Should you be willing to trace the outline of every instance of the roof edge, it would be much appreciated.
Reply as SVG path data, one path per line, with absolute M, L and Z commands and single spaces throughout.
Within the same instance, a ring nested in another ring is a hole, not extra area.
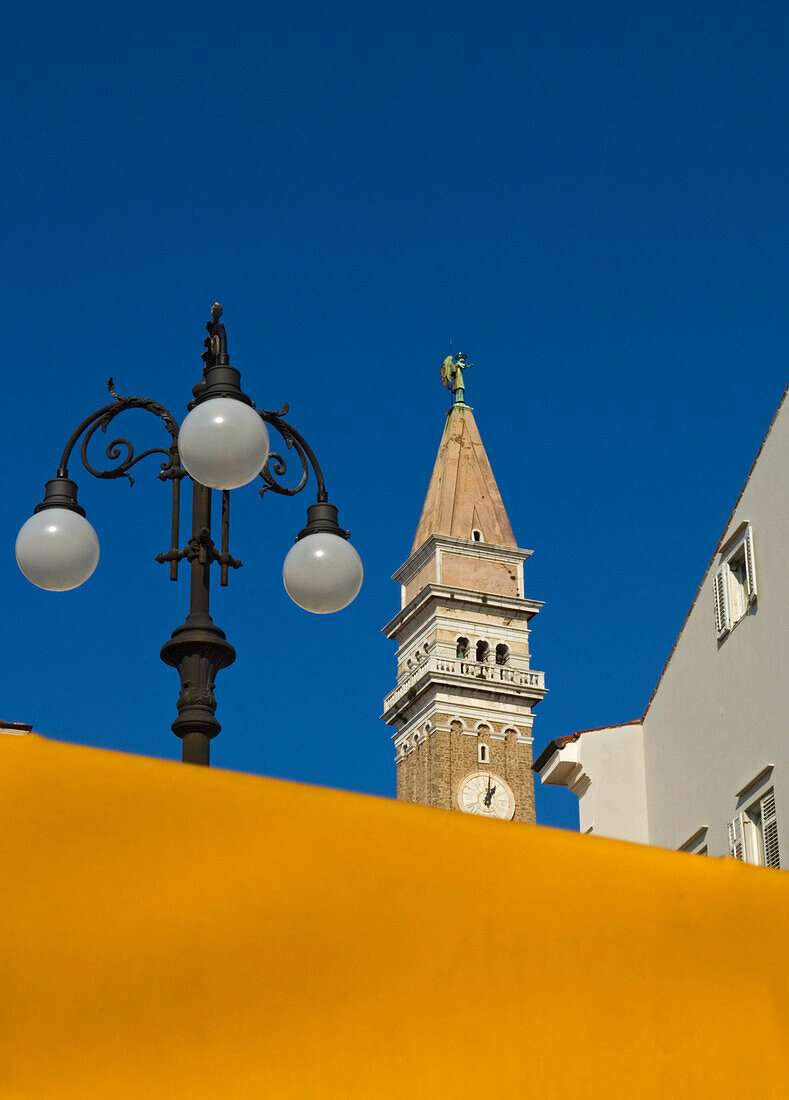
M 25 733 L 31 733 L 33 730 L 33 725 L 31 724 L 16 722 L 8 722 L 0 720 L 0 733 L 7 732 L 20 734 Z
M 532 770 L 539 773 L 548 761 L 555 751 L 559 751 L 568 744 L 576 741 L 585 733 L 598 732 L 642 724 L 643 719 L 639 718 L 625 722 L 590 728 L 552 739 L 544 748 L 532 765 Z
M 732 508 L 693 598 L 644 710 L 641 721 L 644 721 L 654 699 L 698 599 L 702 588 L 724 543 L 738 507 L 751 478 L 789 392 L 789 385 L 787 385 L 771 419 L 770 423 L 750 467 L 745 480 Z

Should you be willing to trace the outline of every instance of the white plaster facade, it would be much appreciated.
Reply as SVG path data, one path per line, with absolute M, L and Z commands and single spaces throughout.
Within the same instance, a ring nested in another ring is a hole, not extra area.
M 582 831 L 716 856 L 735 854 L 752 862 L 789 865 L 789 494 L 789 407 L 785 393 L 719 542 L 641 721 L 627 725 L 583 732 L 553 741 L 533 765 L 544 783 L 566 785 L 578 795 Z M 773 807 L 772 831 L 767 840 L 759 833 Z M 764 858 L 771 836 L 777 847 Z M 737 830 L 745 830 L 738 847 Z
M 580 832 L 647 843 L 648 839 L 643 741 L 643 727 L 639 721 L 625 725 L 593 730 L 562 740 L 561 747 L 556 746 L 539 772 L 543 783 L 567 786 L 579 799 Z

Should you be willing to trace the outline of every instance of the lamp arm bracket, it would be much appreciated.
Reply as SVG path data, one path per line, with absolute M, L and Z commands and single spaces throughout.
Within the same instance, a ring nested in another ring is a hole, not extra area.
M 67 442 L 62 455 L 58 472 L 60 476 L 68 476 L 68 465 L 73 451 L 82 436 L 80 456 L 84 468 L 93 476 L 100 479 L 115 479 L 125 476 L 132 485 L 135 480 L 128 471 L 144 458 L 154 454 L 164 455 L 166 460 L 161 463 L 158 477 L 163 480 L 183 478 L 186 472 L 180 464 L 178 452 L 178 422 L 167 408 L 152 399 L 117 394 L 111 377 L 106 385 L 113 398 L 113 402 L 98 409 L 79 424 Z M 162 420 L 171 438 L 171 445 L 167 448 L 150 448 L 136 455 L 132 441 L 124 437 L 113 438 L 105 447 L 105 457 L 115 464 L 106 469 L 100 469 L 93 465 L 88 456 L 88 449 L 95 432 L 100 429 L 105 433 L 112 422 L 121 413 L 133 409 L 140 409 L 151 413 Z
M 311 466 L 318 486 L 318 501 L 326 501 L 327 497 L 323 473 L 312 449 L 298 430 L 284 420 L 284 415 L 290 410 L 287 403 L 279 412 L 256 410 L 263 421 L 275 428 L 282 437 L 288 449 L 295 450 L 301 462 L 301 477 L 296 487 L 287 487 L 277 480 L 287 473 L 287 462 L 281 453 L 271 451 L 263 468 L 259 475 L 265 483 L 259 491 L 261 498 L 268 491 L 283 495 L 294 496 L 304 488 L 308 479 Z

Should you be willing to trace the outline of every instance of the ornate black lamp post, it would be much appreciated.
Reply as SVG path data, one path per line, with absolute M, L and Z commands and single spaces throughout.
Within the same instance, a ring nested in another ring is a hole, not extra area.
M 81 438 L 80 458 L 87 472 L 100 479 L 133 478 L 128 471 L 140 460 L 153 454 L 165 455 L 158 477 L 172 484 L 171 548 L 155 559 L 170 566 L 170 580 L 177 580 L 179 563 L 186 558 L 190 565 L 190 606 L 187 618 L 161 650 L 162 661 L 178 670 L 181 686 L 173 732 L 182 739 L 182 760 L 208 766 L 211 739 L 219 733 L 214 690 L 215 674 L 235 661 L 235 651 L 209 614 L 210 567 L 219 564 L 221 585 L 227 585 L 229 569 L 242 565 L 229 551 L 230 490 L 262 477 L 261 497 L 267 492 L 293 496 L 306 486 L 311 466 L 317 483 L 317 502 L 307 508 L 307 522 L 282 566 L 285 586 L 292 599 L 307 610 L 322 614 L 342 609 L 356 597 L 362 582 L 362 564 L 345 531 L 339 527 L 336 507 L 328 502 L 322 471 L 312 450 L 300 433 L 283 419 L 288 406 L 276 413 L 257 409 L 240 387 L 240 372 L 230 365 L 221 305 L 215 303 L 206 330 L 203 378 L 194 386 L 188 414 L 181 426 L 165 407 L 150 399 L 117 395 L 111 378 L 107 386 L 114 400 L 85 418 L 68 440 L 55 477 L 46 483 L 44 499 L 18 533 L 16 559 L 23 574 L 35 585 L 53 591 L 71 590 L 90 578 L 99 560 L 99 541 L 77 500 L 77 484 L 69 478 L 68 467 L 72 452 Z M 98 428 L 105 432 L 116 416 L 129 409 L 144 409 L 162 420 L 170 436 L 170 447 L 149 449 L 136 456 L 130 440 L 116 437 L 105 448 L 106 457 L 118 464 L 104 471 L 92 466 L 87 447 Z M 296 487 L 288 488 L 278 481 L 288 470 L 283 455 L 270 451 L 267 425 L 272 425 L 301 460 L 301 477 Z M 190 540 L 182 550 L 179 539 L 181 480 L 192 479 L 192 523 Z M 219 550 L 211 536 L 212 489 L 222 492 L 221 537 Z

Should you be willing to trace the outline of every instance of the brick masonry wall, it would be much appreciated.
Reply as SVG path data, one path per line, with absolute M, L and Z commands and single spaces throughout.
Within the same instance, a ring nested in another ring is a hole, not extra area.
M 450 729 L 435 729 L 397 765 L 397 798 L 429 806 L 458 810 L 457 789 L 462 779 L 470 773 L 489 769 L 503 778 L 513 790 L 516 802 L 515 821 L 535 823 L 535 804 L 531 745 L 518 742 L 514 729 L 507 732 L 506 740 L 491 736 L 492 728 L 473 737 L 464 732 L 456 722 Z M 489 763 L 481 764 L 478 760 L 478 747 L 481 741 L 489 746 Z M 436 715 L 436 722 L 445 726 L 447 715 Z M 496 724 L 495 731 L 500 731 L 502 727 Z

